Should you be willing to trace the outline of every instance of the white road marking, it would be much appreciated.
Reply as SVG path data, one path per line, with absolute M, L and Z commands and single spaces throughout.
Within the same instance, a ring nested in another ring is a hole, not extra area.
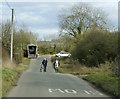
M 98 94 L 102 95 L 104 94 L 100 93 Z
M 52 92 L 52 89 L 49 89 L 49 92 Z
M 60 89 L 49 89 L 50 94 L 51 93 L 57 91 L 61 92 L 62 93 L 66 93 Z
M 60 89 L 57 89 L 61 92 L 63 93 L 65 92 Z
M 76 94 L 78 92 L 72 89 L 67 89 L 63 90 L 59 89 L 51 89 L 50 87 L 49 91 L 50 93 L 55 92 L 67 93 L 72 94 L 72 93 Z M 94 94 L 95 96 L 95 93 L 91 91 L 83 90 L 86 94 Z M 103 95 L 103 94 L 97 91 L 96 91 L 99 95 Z
M 85 93 L 90 94 L 88 91 L 84 90 Z
M 103 95 L 103 94 L 97 91 L 95 91 L 99 93 L 99 95 Z
M 95 95 L 95 93 L 91 91 L 88 91 L 91 93 Z
M 65 92 L 68 93 L 76 93 L 78 92 L 72 89 L 65 89 Z

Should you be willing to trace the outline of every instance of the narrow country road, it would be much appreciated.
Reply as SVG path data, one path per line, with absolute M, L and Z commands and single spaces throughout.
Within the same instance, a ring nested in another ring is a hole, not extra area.
M 90 86 L 90 84 L 85 81 L 74 76 L 69 74 L 65 74 L 55 73 L 52 67 L 51 60 L 50 56 L 46 56 L 47 58 L 48 61 L 47 72 L 41 72 L 39 71 L 40 67 L 40 63 L 43 59 L 45 56 L 42 56 L 36 59 L 31 59 L 31 62 L 30 67 L 27 71 L 23 73 L 18 82 L 16 86 L 8 93 L 6 97 L 108 97 L 108 96 L 101 92 L 97 90 Z

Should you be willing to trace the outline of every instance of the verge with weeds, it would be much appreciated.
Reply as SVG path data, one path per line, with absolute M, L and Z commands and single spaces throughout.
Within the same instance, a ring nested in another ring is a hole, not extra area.
M 18 65 L 19 66 L 14 67 L 10 66 L 12 67 L 3 67 L 2 72 L 2 96 L 5 96 L 8 91 L 14 86 L 16 86 L 17 81 L 21 74 L 23 72 L 28 69 L 30 61 L 29 59 L 25 58 L 23 59 L 23 63 Z
M 120 94 L 120 90 L 118 86 L 119 82 L 120 79 L 117 77 L 113 77 L 108 73 L 110 72 L 101 72 L 99 73 L 98 73 L 94 75 L 89 75 L 83 78 L 84 79 L 92 83 L 98 87 L 102 88 L 104 90 L 110 94 L 114 95 L 115 96 L 119 96 Z

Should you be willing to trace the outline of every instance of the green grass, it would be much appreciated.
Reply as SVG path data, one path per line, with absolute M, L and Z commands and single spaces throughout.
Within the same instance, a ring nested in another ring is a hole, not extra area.
M 118 77 L 112 77 L 110 74 L 110 72 L 102 72 L 98 73 L 94 75 L 89 75 L 83 78 L 86 80 L 92 83 L 101 88 L 107 92 L 115 96 L 120 96 L 119 82 L 120 80 Z
M 5 96 L 8 91 L 14 86 L 15 86 L 18 79 L 23 71 L 27 70 L 29 66 L 30 60 L 26 58 L 24 58 L 23 61 L 22 65 L 18 65 L 18 66 L 13 68 L 7 67 L 3 67 L 2 72 L 2 96 Z
M 25 65 L 29 65 L 30 63 L 30 59 L 26 58 L 23 58 L 22 63 Z

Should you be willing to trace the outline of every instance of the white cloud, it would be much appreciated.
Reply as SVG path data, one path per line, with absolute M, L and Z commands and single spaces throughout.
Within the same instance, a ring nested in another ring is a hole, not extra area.
M 9 0 L 9 2 L 118 2 L 120 0 Z M 1 2 L 4 2 L 6 0 L 1 0 Z
M 38 13 L 43 14 L 48 13 L 50 9 L 45 9 L 45 8 L 39 11 L 41 12 Z
M 110 3 L 106 2 L 101 2 L 99 3 L 93 2 L 93 6 L 99 8 L 118 8 L 118 3 L 116 2 L 108 2 Z
M 39 22 L 43 23 L 41 22 L 47 22 L 47 21 L 44 17 L 40 16 L 35 16 L 37 15 L 32 16 L 27 13 L 21 13 L 19 14 L 18 14 L 17 18 L 18 16 L 20 20 L 24 22 L 33 23 L 37 22 L 35 23 L 37 24 Z
M 50 34 L 58 33 L 58 29 L 38 29 L 36 30 L 35 28 L 33 29 L 32 30 L 39 34 L 47 35 Z
M 31 28 L 33 33 L 37 33 L 39 37 L 37 38 L 40 40 L 50 40 L 55 38 L 58 37 L 59 34 L 58 29 L 41 29 Z
M 37 3 L 39 4 L 34 3 L 33 5 L 29 5 L 32 3 L 28 3 L 27 5 L 21 7 L 23 7 L 22 10 L 23 8 L 26 12 L 29 11 L 31 11 L 28 13 L 34 14 L 34 12 L 30 12 L 33 11 L 34 11 L 38 13 L 39 14 L 43 14 L 47 13 L 51 10 L 51 6 L 50 8 L 48 4 L 41 4 Z M 49 8 L 49 9 L 48 10 L 48 8 Z
M 100 10 L 100 8 L 108 15 L 108 19 L 110 23 L 111 24 L 117 28 L 118 26 L 118 3 L 116 2 L 112 3 L 114 2 L 109 2 L 111 3 L 93 3 L 93 7 L 99 8 Z
M 47 4 L 39 4 L 40 7 L 45 8 L 50 6 Z

